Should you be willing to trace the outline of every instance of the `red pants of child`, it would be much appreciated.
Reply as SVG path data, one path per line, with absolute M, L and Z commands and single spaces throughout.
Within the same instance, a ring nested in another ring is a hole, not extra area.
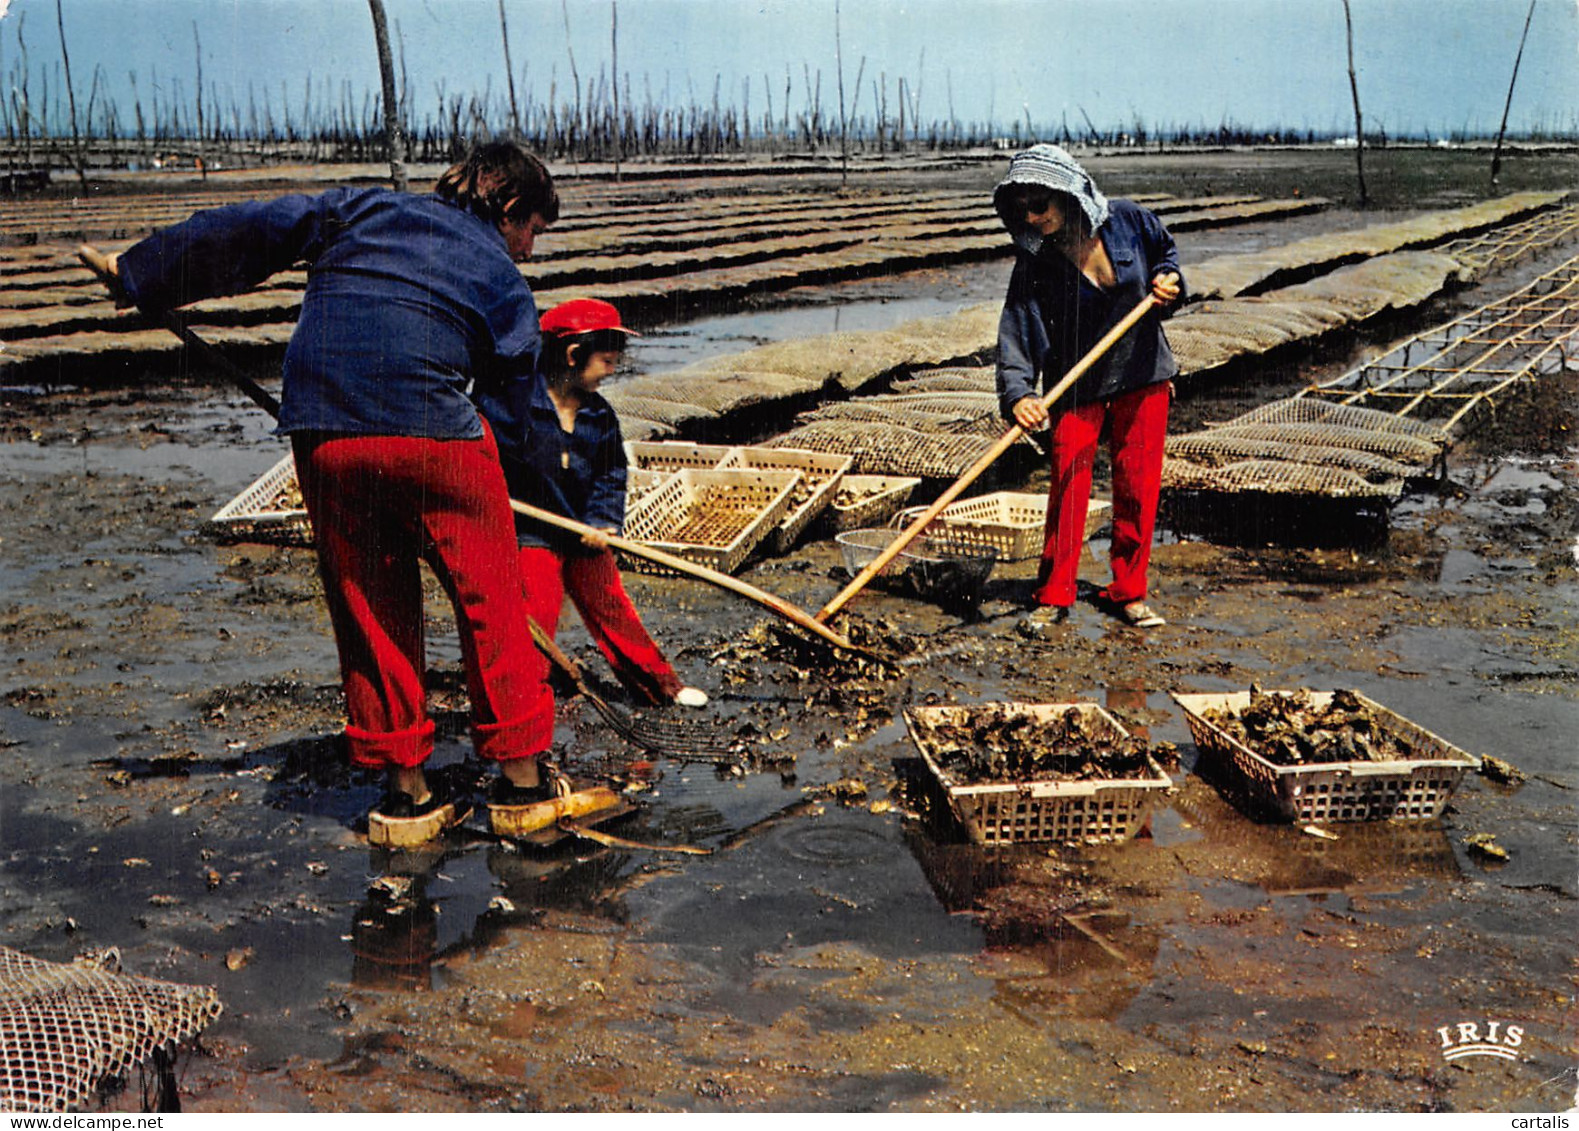
M 551 637 L 556 633 L 564 597 L 567 593 L 581 616 L 582 621 L 622 684 L 632 693 L 652 704 L 670 703 L 684 685 L 643 626 L 625 590 L 614 555 L 608 551 L 586 555 L 561 555 L 547 548 L 530 546 L 519 549 L 528 613 Z
M 384 769 L 420 766 L 433 751 L 434 724 L 426 709 L 423 597 L 419 563 L 427 561 L 454 605 L 470 698 L 473 742 L 480 758 L 500 761 L 537 755 L 553 740 L 553 701 L 547 682 L 547 662 L 533 645 L 526 627 L 512 515 L 491 431 L 479 440 L 434 440 L 414 437 L 298 434 L 292 438 L 296 467 L 314 532 L 322 579 L 339 653 L 349 721 L 346 733 L 354 765 Z
M 1045 540 L 1034 600 L 1043 605 L 1070 606 L 1076 600 L 1078 567 L 1084 542 L 1094 459 L 1104 425 L 1108 428 L 1108 442 L 1113 471 L 1110 557 L 1113 579 L 1102 595 L 1120 605 L 1147 598 L 1147 576 L 1158 503 L 1169 406 L 1172 394 L 1172 382 L 1161 382 L 1100 402 L 1077 406 L 1055 417 L 1051 433 L 1051 478 Z

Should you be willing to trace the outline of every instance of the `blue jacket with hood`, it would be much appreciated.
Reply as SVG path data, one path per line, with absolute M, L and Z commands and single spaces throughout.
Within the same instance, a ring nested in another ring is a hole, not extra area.
M 1041 184 L 1074 197 L 1104 247 L 1116 275 L 1116 285 L 1104 290 L 1085 278 L 1073 263 L 1030 230 L 1013 230 L 1018 254 L 999 323 L 997 385 L 1001 413 L 1010 420 L 1015 402 L 1047 391 L 1150 292 L 1153 277 L 1171 271 L 1182 276 L 1175 242 L 1156 214 L 1130 201 L 1105 199 L 1076 162 L 1056 146 L 1038 146 L 1016 158 L 1004 183 Z M 1117 342 L 1050 410 L 1055 413 L 1077 405 L 1096 402 L 1173 378 L 1180 372 L 1158 319 L 1148 317 Z M 1176 303 L 1159 312 L 1164 318 Z

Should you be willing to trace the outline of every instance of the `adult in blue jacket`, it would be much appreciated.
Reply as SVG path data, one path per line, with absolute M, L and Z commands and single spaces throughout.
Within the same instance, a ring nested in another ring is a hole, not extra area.
M 110 263 L 128 299 L 147 312 L 163 312 L 203 298 L 239 292 L 301 262 L 308 268 L 301 313 L 285 355 L 279 432 L 289 436 L 315 539 L 340 659 L 349 720 L 346 732 L 352 764 L 387 770 L 390 789 L 368 820 L 372 839 L 409 843 L 400 821 L 434 833 L 464 816 L 460 806 L 430 784 L 422 768 L 433 748 L 435 726 L 426 709 L 420 560 L 428 561 L 454 604 L 468 680 L 475 748 L 517 786 L 542 789 L 537 759 L 552 741 L 553 717 L 546 665 L 526 631 L 511 509 L 493 435 L 466 394 L 474 379 L 529 379 L 542 342 L 534 299 L 516 264 L 530 256 L 536 237 L 558 217 L 558 196 L 546 167 L 512 142 L 483 145 L 445 173 L 430 196 L 352 187 L 204 211 L 133 246 Z
M 1066 619 L 1077 595 L 1077 579 L 1097 444 L 1105 427 L 1113 469 L 1111 580 L 1100 596 L 1125 623 L 1146 629 L 1166 623 L 1146 602 L 1150 553 L 1158 504 L 1168 408 L 1178 368 L 1157 318 L 1146 317 L 1091 367 L 1049 410 L 1040 398 L 1117 323 L 1150 293 L 1171 307 L 1184 293 L 1174 240 L 1155 214 L 1131 201 L 1104 198 L 1083 168 L 1061 147 L 1043 144 L 1016 155 L 994 194 L 994 207 L 1016 244 L 1017 256 L 1000 321 L 996 378 L 1002 414 L 1030 432 L 1050 425 L 1051 480 L 1043 554 L 1034 599 L 1036 607 L 1021 627 L 1030 636 Z

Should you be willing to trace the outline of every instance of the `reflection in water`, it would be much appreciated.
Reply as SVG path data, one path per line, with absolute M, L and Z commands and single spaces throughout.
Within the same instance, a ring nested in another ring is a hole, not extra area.
M 486 858 L 488 872 L 496 879 L 499 894 L 478 922 L 473 941 L 483 942 L 488 934 L 506 925 L 534 922 L 544 909 L 584 911 L 617 922 L 625 922 L 628 915 L 619 899 L 632 871 L 633 858 L 630 852 L 601 848 L 583 851 L 586 842 L 574 847 L 563 841 L 558 849 L 544 852 L 517 848 L 506 843 L 488 847 Z
M 440 847 L 399 851 L 373 850 L 370 869 L 375 875 L 353 917 L 350 934 L 353 957 L 352 984 L 362 989 L 432 990 L 432 969 L 449 954 L 491 944 L 504 929 L 537 924 L 546 908 L 585 911 L 619 922 L 626 917 L 618 896 L 633 875 L 630 854 L 597 847 L 585 852 L 586 843 L 567 839 L 551 849 L 536 849 L 499 842 L 489 845 L 483 860 L 494 882 L 486 892 L 473 892 L 473 910 L 467 911 L 465 894 L 448 887 L 443 894 L 444 941 L 440 939 L 440 902 L 429 893 L 431 880 L 451 878 L 441 874 L 441 865 L 477 858 L 475 851 L 452 856 Z
M 1072 855 L 1068 861 L 1049 854 L 1047 845 L 991 846 L 944 842 L 918 828 L 906 832 L 906 841 L 943 906 L 952 913 L 970 915 L 982 926 L 988 948 L 977 963 L 977 972 L 995 981 L 995 1000 L 1026 1020 L 1049 1013 L 1110 1018 L 1118 1016 L 1149 982 L 1161 944 L 1161 932 L 1123 905 L 1128 893 L 1114 894 Z
M 358 987 L 409 990 L 431 989 L 431 968 L 437 946 L 437 910 L 426 894 L 427 873 L 413 875 L 385 875 L 371 883 L 365 900 L 355 913 L 351 932 L 353 957 L 352 983 Z
M 514 929 L 540 927 L 548 910 L 593 916 L 611 923 L 628 924 L 631 915 L 624 899 L 628 892 L 681 866 L 648 852 L 623 850 L 568 836 L 550 847 L 495 840 L 393 851 L 373 849 L 368 871 L 376 876 L 351 921 L 352 981 L 359 988 L 425 990 L 434 988 L 432 970 L 450 956 L 489 947 Z M 820 861 L 868 858 L 878 839 L 866 830 L 796 830 L 794 855 Z M 731 833 L 714 851 L 724 853 L 815 810 L 812 801 L 801 799 Z M 698 807 L 688 813 L 688 821 L 720 824 L 723 818 L 711 807 Z M 487 874 L 477 877 L 478 863 L 485 866 Z
M 1462 874 L 1446 832 L 1438 822 L 1357 822 L 1332 826 L 1336 841 L 1301 835 L 1270 861 L 1259 883 L 1270 895 L 1325 894 L 1340 891 L 1355 892 L 1402 888 L 1414 881 L 1426 879 L 1457 879 Z
M 1325 836 L 1313 836 L 1289 824 L 1248 821 L 1219 794 L 1198 787 L 1181 791 L 1173 805 L 1214 848 L 1214 856 L 1224 875 L 1238 882 L 1255 885 L 1271 895 L 1310 895 L 1395 890 L 1426 880 L 1457 880 L 1462 873 L 1448 836 L 1440 821 L 1372 821 L 1336 822 L 1324 827 Z
M 1147 708 L 1147 689 L 1141 682 L 1114 682 L 1107 687 L 1105 697 L 1105 710 L 1121 719 L 1143 716 Z M 1127 731 L 1141 738 L 1149 738 L 1149 728 L 1129 722 L 1123 722 Z
M 1133 914 L 1083 864 L 1080 852 L 1052 848 L 1047 843 L 988 846 L 967 843 L 936 783 L 912 760 L 897 767 L 905 805 L 922 818 L 905 829 L 905 841 L 943 907 L 951 913 L 971 915 L 982 927 L 988 947 L 979 964 L 979 972 L 994 980 L 999 1003 L 1021 1016 L 1053 1011 L 1090 1016 L 1117 1017 L 1147 983 L 1160 948 L 1160 931 L 1135 921 Z

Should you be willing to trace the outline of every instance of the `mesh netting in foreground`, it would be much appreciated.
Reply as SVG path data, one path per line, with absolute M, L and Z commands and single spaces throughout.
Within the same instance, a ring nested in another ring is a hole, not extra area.
M 0 1110 L 62 1113 L 82 1103 L 107 1078 L 120 1076 L 168 1045 L 195 1037 L 222 1012 L 222 1005 L 214 988 L 164 982 L 120 973 L 119 953 L 113 950 L 82 957 L 68 964 L 48 962 L 0 945 Z

